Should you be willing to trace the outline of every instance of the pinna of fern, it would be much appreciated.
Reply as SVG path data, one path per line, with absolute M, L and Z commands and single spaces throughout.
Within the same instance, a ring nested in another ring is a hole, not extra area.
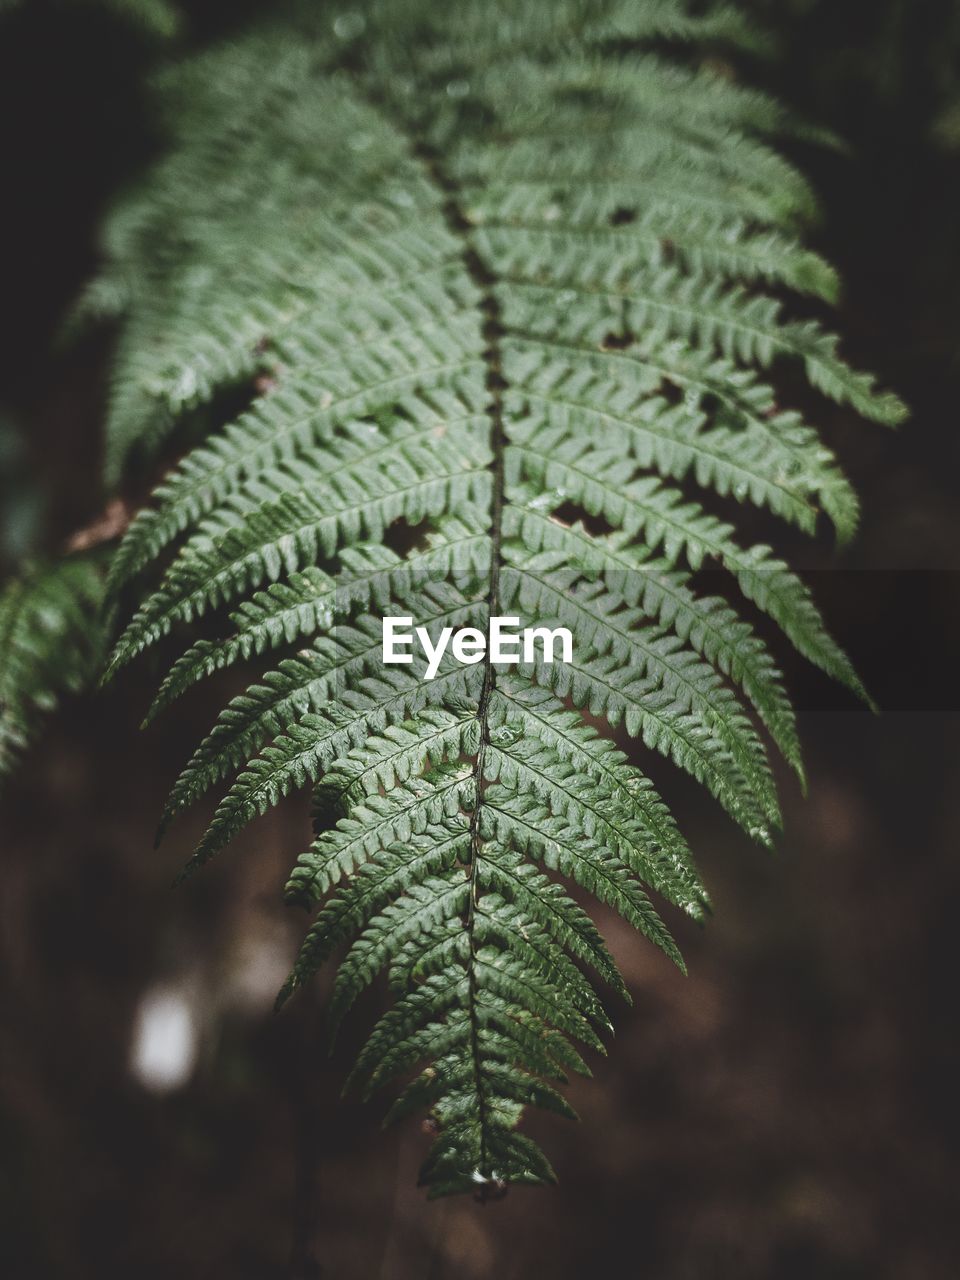
M 803 776 L 794 716 L 773 656 L 747 617 L 759 610 L 803 656 L 859 694 L 862 688 L 801 580 L 769 546 L 745 540 L 715 502 L 729 498 L 811 533 L 824 517 L 847 539 L 857 524 L 857 501 L 834 456 L 804 415 L 779 403 L 779 368 L 794 363 L 818 392 L 881 424 L 899 421 L 902 405 L 846 364 L 820 322 L 785 315 L 785 292 L 833 301 L 834 272 L 798 238 L 815 205 L 808 186 L 770 141 L 791 122 L 772 101 L 671 52 L 678 41 L 724 48 L 752 39 L 748 23 L 729 5 L 693 15 L 677 0 L 474 1 L 446 8 L 420 0 L 381 0 L 323 17 L 276 20 L 171 72 L 164 87 L 170 147 L 108 225 L 102 291 L 125 306 L 108 423 L 108 476 L 115 481 L 133 453 L 153 452 L 184 417 L 236 380 L 267 374 L 268 393 L 175 465 L 129 528 L 111 565 L 111 591 L 139 600 L 113 654 L 111 672 L 171 633 L 189 640 L 161 686 L 151 717 L 199 680 L 240 661 L 261 660 L 268 669 L 226 706 L 176 782 L 161 825 L 226 778 L 232 778 L 187 870 L 200 866 L 291 790 L 313 787 L 325 820 L 293 869 L 287 894 L 316 912 L 282 999 L 341 951 L 330 1007 L 333 1027 L 381 973 L 397 997 L 362 1049 L 350 1082 L 367 1094 L 398 1078 L 406 1082 L 389 1115 L 428 1108 L 437 1133 L 421 1177 L 434 1195 L 553 1180 L 548 1160 L 518 1125 L 527 1105 L 571 1114 L 558 1088 L 611 1025 L 588 971 L 623 998 L 626 987 L 593 921 L 568 890 L 575 883 L 682 964 L 653 895 L 699 919 L 708 898 L 684 837 L 647 775 L 594 726 L 600 720 L 694 776 L 753 838 L 768 846 L 780 821 L 768 742 Z M 387 614 L 414 616 L 426 628 L 485 626 L 495 614 L 569 626 L 576 639 L 571 662 L 462 666 L 447 655 L 433 681 L 417 666 L 383 666 L 380 621 Z M 729 594 L 704 595 L 696 571 L 722 567 Z M 188 638 L 200 616 L 212 615 L 216 637 Z
M 104 661 L 107 637 L 101 618 L 104 589 L 103 557 L 97 554 L 71 554 L 55 562 L 26 565 L 0 589 L 0 778 L 10 773 L 38 733 L 43 717 L 54 709 L 64 694 L 78 692 L 95 681 Z

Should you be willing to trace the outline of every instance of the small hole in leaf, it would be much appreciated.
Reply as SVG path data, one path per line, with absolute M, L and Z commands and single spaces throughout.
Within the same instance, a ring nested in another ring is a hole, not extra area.
M 671 405 L 677 405 L 682 403 L 685 397 L 685 393 L 682 388 L 670 379 L 664 378 L 658 389 L 658 394 Z
M 635 221 L 637 216 L 636 210 L 625 206 L 617 206 L 610 215 L 609 222 L 611 226 L 618 226 L 627 225 Z
M 699 396 L 696 402 L 696 407 L 710 419 L 715 419 L 714 425 L 721 425 L 738 430 L 747 428 L 747 421 L 743 415 L 733 412 L 716 394 L 708 392 Z
M 567 527 L 580 523 L 591 536 L 599 537 L 611 533 L 614 528 L 601 514 L 593 515 L 584 508 L 573 502 L 566 502 L 556 508 L 551 514 L 552 520 Z
M 411 552 L 424 550 L 428 544 L 428 535 L 432 527 L 431 520 L 424 520 L 415 525 L 411 525 L 405 519 L 401 518 L 389 525 L 381 541 L 391 550 L 401 558 L 406 558 Z
M 601 343 L 602 350 L 623 350 L 630 346 L 634 340 L 632 335 L 628 332 L 619 334 L 612 331 L 606 334 Z

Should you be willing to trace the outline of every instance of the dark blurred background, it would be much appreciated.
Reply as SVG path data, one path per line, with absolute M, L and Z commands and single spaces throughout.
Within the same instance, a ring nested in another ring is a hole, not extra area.
M 381 1134 L 381 1107 L 339 1101 L 345 1065 L 383 994 L 375 992 L 330 1060 L 317 1035 L 323 984 L 278 1018 L 269 1009 L 303 926 L 279 901 L 289 856 L 308 836 L 303 798 L 254 827 L 231 854 L 176 894 L 168 889 L 206 814 L 193 815 L 154 853 L 153 827 L 168 785 L 231 685 L 190 697 L 147 735 L 136 732 L 156 674 L 142 665 L 110 693 L 67 704 L 3 795 L 0 879 L 0 1275 L 11 1278 L 280 1277 L 295 1239 L 312 1239 L 323 1277 L 393 1280 L 615 1276 L 673 1280 L 951 1280 L 960 1274 L 956 905 L 960 891 L 960 720 L 957 684 L 960 452 L 960 7 L 952 0 L 757 0 L 780 42 L 774 62 L 750 73 L 848 142 L 847 152 L 796 151 L 823 198 L 817 240 L 847 281 L 840 323 L 849 356 L 880 373 L 912 405 L 913 419 L 896 435 L 816 406 L 864 499 L 862 534 L 838 559 L 825 539 L 803 558 L 827 616 L 884 709 L 877 719 L 798 666 L 787 667 L 807 750 L 809 799 L 783 777 L 786 832 L 773 858 L 751 849 L 703 793 L 652 765 L 703 865 L 717 914 L 704 932 L 673 918 L 691 973 L 686 980 L 612 918 L 601 920 L 637 1000 L 620 1014 L 611 1054 L 569 1092 L 584 1124 L 534 1121 L 562 1179 L 555 1191 L 512 1191 L 502 1204 L 426 1203 L 414 1184 L 428 1139 L 416 1125 Z M 0 24 L 4 334 L 0 352 L 0 554 L 6 562 L 29 549 L 54 549 L 99 512 L 99 435 L 111 332 L 95 332 L 66 347 L 56 341 L 67 308 L 95 264 L 99 214 L 159 145 L 141 86 L 165 47 L 114 11 L 26 0 Z M 208 1 L 187 6 L 186 47 L 219 37 L 257 7 Z

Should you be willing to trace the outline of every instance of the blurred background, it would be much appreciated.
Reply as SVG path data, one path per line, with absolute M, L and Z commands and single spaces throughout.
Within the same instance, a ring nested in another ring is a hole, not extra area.
M 318 1033 L 324 983 L 276 1018 L 269 1009 L 305 923 L 279 899 L 290 856 L 308 837 L 303 796 L 255 826 L 232 852 L 177 894 L 168 887 L 209 812 L 191 814 L 154 853 L 153 828 L 169 783 L 233 686 L 229 680 L 185 700 L 147 735 L 136 731 L 156 676 L 144 663 L 106 695 L 68 702 L 0 797 L 0 1273 L 11 1280 L 284 1276 L 293 1246 L 336 1280 L 623 1276 L 675 1280 L 949 1280 L 960 1274 L 956 905 L 960 896 L 960 708 L 956 677 L 960 603 L 960 10 L 953 0 L 756 0 L 780 51 L 750 74 L 848 142 L 846 153 L 796 148 L 825 210 L 815 238 L 847 282 L 840 324 L 850 358 L 877 371 L 912 405 L 913 419 L 896 435 L 817 404 L 817 413 L 863 496 L 863 532 L 839 560 L 826 540 L 801 554 L 826 615 L 884 710 L 876 719 L 805 669 L 787 666 L 807 751 L 809 798 L 783 777 L 786 831 L 773 858 L 749 846 L 708 797 L 667 769 L 650 767 L 701 860 L 717 915 L 704 931 L 671 917 L 691 972 L 686 980 L 612 917 L 600 920 L 636 999 L 619 1013 L 611 1055 L 569 1091 L 584 1123 L 532 1120 L 562 1179 L 555 1191 L 512 1190 L 502 1204 L 426 1203 L 414 1180 L 429 1139 L 416 1124 L 381 1134 L 382 1107 L 339 1100 L 346 1064 L 384 995 L 376 989 L 330 1059 Z M 96 262 L 96 230 L 103 207 L 154 155 L 159 141 L 143 94 L 144 75 L 168 49 L 114 7 L 24 0 L 0 24 L 4 325 L 0 362 L 0 573 L 25 551 L 56 548 L 100 511 L 99 434 L 112 333 L 98 330 L 65 347 L 56 340 L 68 308 Z M 255 4 L 189 3 L 180 44 L 200 45 L 243 23 Z

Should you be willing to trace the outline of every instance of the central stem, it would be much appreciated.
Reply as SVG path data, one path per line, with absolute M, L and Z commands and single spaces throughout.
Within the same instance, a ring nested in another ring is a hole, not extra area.
M 443 212 L 448 226 L 465 244 L 463 259 L 468 274 L 482 295 L 483 333 L 486 343 L 484 354 L 491 426 L 492 480 L 487 634 L 491 617 L 499 615 L 499 584 L 505 479 L 504 458 L 506 441 L 503 419 L 501 357 L 500 341 L 502 330 L 499 304 L 493 292 L 494 278 L 471 241 L 472 226 L 462 211 L 457 185 L 444 170 L 436 152 L 421 144 L 413 149 L 434 183 L 444 194 Z M 486 1101 L 483 1090 L 476 999 L 476 951 L 475 922 L 479 892 L 479 869 L 482 846 L 480 819 L 486 749 L 489 744 L 489 702 L 497 680 L 488 645 L 484 653 L 482 685 L 476 713 L 480 730 L 480 740 L 474 760 L 474 804 L 470 826 L 469 899 L 465 924 L 470 950 L 468 970 L 468 1011 L 471 1033 L 471 1051 L 477 1091 L 480 1142 L 479 1171 L 484 1178 L 492 1178 L 486 1146 Z

